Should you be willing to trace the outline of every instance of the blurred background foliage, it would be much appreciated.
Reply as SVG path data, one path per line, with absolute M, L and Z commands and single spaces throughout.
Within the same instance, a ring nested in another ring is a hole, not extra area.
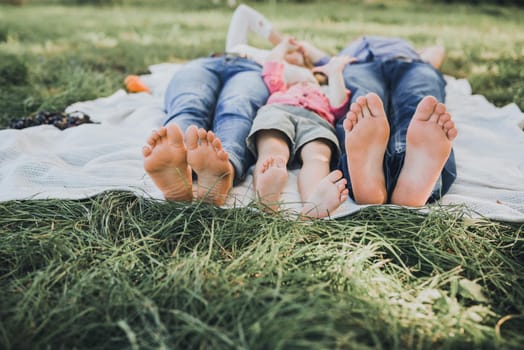
M 494 0 L 326 0 L 275 0 L 255 1 L 219 0 L 0 0 L 0 96 L 0 128 L 8 125 L 9 120 L 45 110 L 61 111 L 71 103 L 109 95 L 121 87 L 125 75 L 147 73 L 149 65 L 162 62 L 179 62 L 223 50 L 228 23 L 235 5 L 243 1 L 256 7 L 263 13 L 282 31 L 313 42 L 328 52 L 335 53 L 342 48 L 353 38 L 367 34 L 404 37 L 418 47 L 439 44 L 446 47 L 447 55 L 442 72 L 457 78 L 467 78 L 475 93 L 483 95 L 498 106 L 514 102 L 524 111 L 524 6 L 524 1 Z M 268 47 L 266 42 L 254 39 L 254 45 Z
M 51 4 L 74 5 L 142 5 L 147 6 L 163 4 L 164 5 L 172 5 L 190 8 L 208 8 L 225 5 L 234 6 L 237 0 L 146 0 L 148 1 L 140 0 L 0 0 L 0 4 L 4 4 L 23 5 L 28 3 L 35 4 Z M 426 3 L 443 3 L 450 4 L 457 3 L 477 5 L 483 4 L 502 5 L 509 5 L 524 6 L 524 0 L 413 0 L 413 2 Z M 320 3 L 324 0 L 254 0 L 255 3 L 310 3 L 315 2 Z M 339 0 L 340 3 L 376 3 L 379 1 L 371 0 Z M 398 0 L 390 0 L 389 3 L 393 3 Z

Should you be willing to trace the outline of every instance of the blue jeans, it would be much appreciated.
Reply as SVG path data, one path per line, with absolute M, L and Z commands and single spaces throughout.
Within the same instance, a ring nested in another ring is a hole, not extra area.
M 408 61 L 397 59 L 383 61 L 374 61 L 347 65 L 344 70 L 344 77 L 346 86 L 351 92 L 351 102 L 370 92 L 376 93 L 383 100 L 390 127 L 390 136 L 384 159 L 384 172 L 389 200 L 397 182 L 405 157 L 407 129 L 417 106 L 424 96 L 433 95 L 440 103 L 445 101 L 445 82 L 441 74 L 429 64 L 421 61 Z M 428 201 L 435 201 L 447 192 L 456 178 L 456 168 L 454 155 L 452 150 L 439 179 Z M 342 123 L 344 118 L 340 118 L 336 125 L 337 137 L 343 150 L 339 165 L 348 181 L 348 188 L 353 197 L 346 153 L 344 145 L 345 135 Z
M 266 101 L 269 95 L 267 88 L 261 76 L 261 66 L 251 60 L 229 55 L 218 57 L 210 57 L 197 59 L 188 63 L 175 73 L 167 88 L 165 96 L 165 110 L 167 117 L 164 125 L 174 122 L 185 132 L 191 124 L 206 130 L 212 130 L 221 141 L 224 149 L 229 154 L 229 159 L 235 170 L 235 182 L 245 179 L 247 169 L 254 163 L 254 159 L 247 149 L 246 142 L 252 123 L 257 111 Z

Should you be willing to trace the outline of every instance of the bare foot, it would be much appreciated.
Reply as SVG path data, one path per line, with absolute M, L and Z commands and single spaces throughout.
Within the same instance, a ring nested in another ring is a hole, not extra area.
M 341 170 L 335 170 L 320 181 L 315 191 L 304 205 L 301 212 L 301 216 L 304 218 L 320 218 L 327 217 L 335 211 L 343 202 L 347 200 L 349 193 L 348 189 L 346 187 L 347 180 L 343 176 Z
M 173 123 L 161 128 L 157 131 L 153 132 L 147 141 L 148 145 L 144 146 L 143 150 L 144 162 L 144 168 L 155 184 L 162 192 L 165 198 L 172 201 L 192 201 L 192 182 L 191 171 L 186 159 L 186 148 L 183 142 L 183 133 L 177 125 Z
M 274 211 L 276 211 L 279 207 L 280 196 L 287 182 L 288 176 L 285 159 L 281 157 L 278 156 L 274 157 L 270 157 L 262 161 L 260 165 L 255 168 L 257 172 L 254 177 L 255 181 L 254 187 L 258 197 L 263 204 L 268 208 Z
M 386 202 L 387 198 L 383 168 L 383 160 L 389 136 L 389 126 L 381 99 L 375 93 L 370 93 L 365 96 L 359 97 L 356 102 L 352 104 L 343 125 L 346 133 L 345 144 L 352 187 L 356 204 L 382 204 Z
M 394 204 L 418 207 L 425 205 L 451 152 L 452 141 L 457 135 L 457 130 L 444 104 L 440 103 L 432 96 L 426 96 L 420 102 L 410 123 L 407 132 L 406 154 L 404 163 L 395 188 L 393 192 L 391 202 Z
M 216 137 L 212 131 L 206 131 L 203 129 L 197 129 L 196 126 L 191 126 L 186 130 L 185 139 L 188 151 L 187 154 L 188 163 L 197 175 L 197 198 L 202 199 L 207 202 L 220 206 L 224 204 L 228 194 L 233 185 L 234 169 L 232 165 L 229 161 L 228 155 L 222 147 L 221 141 Z

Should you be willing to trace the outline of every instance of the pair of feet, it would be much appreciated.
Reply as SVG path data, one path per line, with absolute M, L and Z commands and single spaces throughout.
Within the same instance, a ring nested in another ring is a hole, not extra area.
M 179 127 L 173 123 L 152 133 L 143 149 L 144 163 L 144 168 L 167 200 L 176 201 L 191 201 L 196 198 L 219 206 L 223 205 L 232 186 L 234 174 L 234 169 L 229 161 L 228 155 L 222 147 L 221 141 L 210 131 L 190 126 L 184 135 Z M 322 180 L 315 192 L 303 207 L 302 214 L 311 217 L 324 217 L 330 214 L 347 199 L 348 193 L 345 180 L 340 171 L 335 171 Z M 272 158 L 263 163 L 259 176 L 261 193 L 268 203 L 277 203 L 287 180 L 287 173 L 286 164 Z M 197 174 L 197 188 L 193 189 L 192 170 Z
M 450 155 L 452 142 L 457 135 L 457 130 L 453 121 L 444 104 L 440 103 L 432 96 L 425 96 L 418 105 L 407 130 L 406 141 L 406 156 L 398 180 L 391 197 L 391 203 L 396 204 L 416 207 L 425 205 L 438 179 L 446 161 Z M 348 164 L 355 201 L 359 204 L 382 204 L 387 202 L 387 195 L 383 166 L 384 156 L 389 138 L 389 125 L 382 101 L 376 94 L 371 93 L 360 97 L 352 104 L 343 125 L 346 133 L 345 145 L 348 159 Z
M 316 188 L 310 196 L 302 203 L 301 218 L 322 218 L 327 217 L 333 213 L 343 202 L 347 200 L 349 194 L 346 187 L 347 181 L 340 170 L 335 170 L 323 178 L 316 186 Z M 288 173 L 286 160 L 277 156 L 271 156 L 261 161 L 256 167 L 254 176 L 256 193 L 262 203 L 268 208 L 273 211 L 279 210 L 281 194 L 285 187 L 288 177 Z
M 217 205 L 223 205 L 232 186 L 234 175 L 234 169 L 229 160 L 228 155 L 224 150 L 220 140 L 210 131 L 199 129 L 195 126 L 190 126 L 184 135 L 179 126 L 172 123 L 152 133 L 143 149 L 144 163 L 144 168 L 167 200 L 178 201 L 191 201 L 195 198 Z M 192 170 L 197 174 L 197 187 L 193 189 Z

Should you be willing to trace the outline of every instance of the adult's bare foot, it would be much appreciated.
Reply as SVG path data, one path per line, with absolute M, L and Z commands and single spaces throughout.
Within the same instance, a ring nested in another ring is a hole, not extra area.
M 386 202 L 387 198 L 383 168 L 383 160 L 389 136 L 389 126 L 382 102 L 378 95 L 371 93 L 360 97 L 352 104 L 343 124 L 345 131 L 345 144 L 348 161 L 348 165 L 355 202 L 359 204 L 382 204 Z
M 306 203 L 304 203 L 301 213 L 301 218 L 320 218 L 327 217 L 333 213 L 349 196 L 349 192 L 346 186 L 347 181 L 340 170 L 335 170 L 322 179 L 315 190 Z
M 192 183 L 191 170 L 187 163 L 186 154 L 186 148 L 183 142 L 183 134 L 179 127 L 175 124 L 169 124 L 168 126 L 160 128 L 158 131 L 154 131 L 147 141 L 148 145 L 143 147 L 144 164 L 144 168 L 155 184 L 162 192 L 165 198 L 172 201 L 191 201 L 193 197 L 192 192 Z
M 409 125 L 407 132 L 406 153 L 405 160 L 390 202 L 394 204 L 417 207 L 425 205 L 433 189 L 450 154 L 453 140 L 457 135 L 457 130 L 444 104 L 440 103 L 432 96 L 426 96 L 420 102 Z
M 253 175 L 255 180 L 254 186 L 258 199 L 269 209 L 275 211 L 279 208 L 280 202 L 280 196 L 287 182 L 288 176 L 288 172 L 286 166 L 286 160 L 278 156 L 270 157 L 261 162 L 260 166 L 255 167 L 257 173 Z
M 204 200 L 206 202 L 219 206 L 224 204 L 228 194 L 233 185 L 234 169 L 229 160 L 228 154 L 222 147 L 221 141 L 216 137 L 212 131 L 207 131 L 203 129 L 197 129 L 196 126 L 191 126 L 186 130 L 185 139 L 187 150 L 187 157 L 188 163 L 197 175 L 197 198 Z

